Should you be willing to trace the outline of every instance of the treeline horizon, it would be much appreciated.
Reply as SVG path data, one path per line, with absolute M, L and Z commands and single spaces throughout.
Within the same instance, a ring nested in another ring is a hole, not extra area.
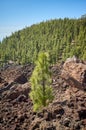
M 65 58 L 71 57 L 74 55 L 83 60 L 86 60 L 86 22 L 86 18 L 84 15 L 82 18 L 78 19 L 71 19 L 67 18 L 61 19 L 47 20 L 46 22 L 42 22 L 37 24 L 34 24 L 29 27 L 27 27 L 14 33 L 12 33 L 12 35 L 3 39 L 0 45 L 0 61 L 6 62 L 7 61 L 11 60 L 16 62 L 19 64 L 34 63 L 38 56 L 38 53 L 41 51 L 46 51 L 48 52 L 50 56 L 51 64 L 53 64 L 59 61 L 64 61 L 67 59 Z

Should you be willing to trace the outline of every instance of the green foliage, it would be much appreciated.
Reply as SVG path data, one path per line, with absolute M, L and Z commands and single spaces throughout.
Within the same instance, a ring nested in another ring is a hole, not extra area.
M 40 24 L 32 25 L 31 27 L 27 27 L 24 29 L 20 31 L 13 33 L 10 37 L 6 37 L 0 44 L 0 61 L 4 61 L 11 60 L 18 62 L 16 63 L 25 64 L 31 62 L 29 63 L 34 63 L 35 60 L 37 60 L 38 54 L 39 52 L 44 50 L 48 52 L 51 57 L 50 58 L 51 64 L 64 60 L 68 57 L 70 56 L 77 55 L 78 58 L 84 59 L 86 60 L 86 38 L 86 18 L 74 19 L 70 19 L 66 18 L 64 19 L 57 19 L 39 23 Z
M 39 52 L 38 59 L 36 62 L 36 66 L 34 70 L 30 80 L 31 82 L 31 89 L 30 96 L 33 102 L 34 107 L 34 111 L 35 111 L 43 109 L 41 108 L 48 105 L 53 99 L 54 98 L 52 93 L 51 80 L 51 73 L 49 69 L 49 57 L 48 53 L 41 52 L 40 54 Z

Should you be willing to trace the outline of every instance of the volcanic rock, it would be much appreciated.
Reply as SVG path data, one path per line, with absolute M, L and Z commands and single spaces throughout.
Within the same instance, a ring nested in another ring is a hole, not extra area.
M 77 59 L 76 57 L 71 57 L 73 58 L 68 58 L 64 64 L 63 66 L 62 75 L 61 73 L 62 76 L 70 86 L 76 87 L 83 90 L 84 89 L 85 91 L 86 87 L 86 64 Z
M 73 84 L 73 88 L 69 82 L 65 82 L 64 78 L 62 78 L 61 74 L 61 70 L 62 64 L 61 66 L 57 65 L 53 65 L 51 68 L 52 74 L 52 86 L 53 90 L 54 98 L 53 102 L 49 104 L 49 105 L 38 112 L 34 112 L 33 109 L 33 104 L 29 96 L 29 93 L 31 89 L 31 85 L 30 84 L 29 79 L 32 73 L 34 67 L 31 64 L 23 66 L 20 65 L 16 66 L 12 65 L 5 68 L 0 72 L 0 86 L 1 84 L 0 91 L 0 130 L 86 130 L 86 91 L 82 88 L 81 90 L 81 86 L 78 87 L 77 85 Z M 72 69 L 69 68 L 70 72 L 69 74 L 68 71 L 69 72 L 67 67 L 66 66 L 67 71 L 66 72 L 75 80 L 72 81 L 76 81 L 82 85 L 82 82 L 85 86 L 85 80 L 81 80 L 79 79 L 81 78 L 77 77 L 77 73 Z M 80 61 L 78 60 L 77 62 L 73 62 L 71 63 L 69 67 L 71 67 L 73 67 L 71 65 L 76 65 L 77 63 L 77 67 L 80 63 Z M 71 78 L 66 76 L 65 74 L 65 78 Z M 74 71 L 72 76 L 72 70 Z M 79 71 L 79 75 L 80 77 L 80 69 Z M 86 64 L 82 63 L 81 64 L 85 65 Z M 64 69 L 64 64 L 63 67 Z M 77 70 L 76 68 L 75 71 Z M 81 71 L 83 70 L 82 68 Z
M 23 84 L 27 82 L 28 81 L 33 69 L 33 65 L 29 64 L 30 65 L 21 66 L 23 65 L 16 65 L 10 66 L 5 69 L 2 71 L 1 72 L 1 76 L 3 77 L 4 81 L 6 81 L 8 83 L 16 82 L 20 84 Z

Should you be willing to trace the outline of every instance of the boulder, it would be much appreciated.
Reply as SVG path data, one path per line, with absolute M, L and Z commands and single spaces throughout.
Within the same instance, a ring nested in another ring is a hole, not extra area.
M 30 77 L 32 73 L 33 67 L 33 65 L 32 64 L 28 65 L 30 64 L 24 66 L 20 65 L 14 65 L 10 66 L 2 71 L 1 72 L 0 76 L 1 74 L 0 78 L 2 78 L 3 76 L 4 81 L 5 81 L 10 84 L 10 83 L 15 82 L 19 83 L 20 84 L 25 84 L 28 80 Z M 1 79 L 0 79 L 1 82 L 3 80 Z
M 80 89 L 85 90 L 86 88 L 86 64 L 82 62 L 75 57 L 71 58 L 68 58 L 64 64 L 63 67 L 61 75 L 66 81 L 70 86 L 76 87 Z
M 16 84 L 12 86 L 8 92 L 7 91 L 6 98 L 9 99 L 13 100 L 17 98 L 18 99 L 22 98 L 20 97 L 24 98 L 27 97 L 28 99 L 28 94 L 30 90 L 30 86 L 29 83 L 27 83 L 23 85 L 18 84 L 20 85 L 17 84 L 17 87 Z M 19 96 L 22 95 L 23 95 L 23 96 Z M 18 97 L 19 97 L 20 98 L 18 98 Z M 25 97 L 24 96 L 25 95 Z

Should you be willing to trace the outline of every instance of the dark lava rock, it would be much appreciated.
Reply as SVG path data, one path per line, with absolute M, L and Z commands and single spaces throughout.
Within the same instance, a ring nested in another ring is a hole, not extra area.
M 65 117 L 63 124 L 65 125 L 63 126 L 70 127 L 70 121 L 71 123 L 70 119 L 66 118 Z
M 55 108 L 53 112 L 57 115 L 58 114 L 63 115 L 64 113 L 64 109 L 63 108 L 59 106 L 60 107 Z
M 78 88 L 70 86 L 65 81 L 61 76 L 61 66 L 57 65 L 51 67 L 52 73 L 52 81 L 53 93 L 55 97 L 52 103 L 48 104 L 50 105 L 37 112 L 33 112 L 33 104 L 29 96 L 29 93 L 31 89 L 29 79 L 32 73 L 33 67 L 34 69 L 33 65 L 29 64 L 30 65 L 20 66 L 22 65 L 16 66 L 9 66 L 5 68 L 0 71 L 0 130 L 86 130 L 86 91 L 83 89 Z M 79 66 L 78 65 L 79 71 L 79 76 L 81 75 Z M 79 82 L 85 82 L 84 79 Z M 75 72 L 75 77 L 78 73 Z M 79 77 L 76 77 L 78 81 Z M 69 70 L 72 72 L 71 68 Z M 72 67 L 73 66 L 68 66 L 71 67 Z

